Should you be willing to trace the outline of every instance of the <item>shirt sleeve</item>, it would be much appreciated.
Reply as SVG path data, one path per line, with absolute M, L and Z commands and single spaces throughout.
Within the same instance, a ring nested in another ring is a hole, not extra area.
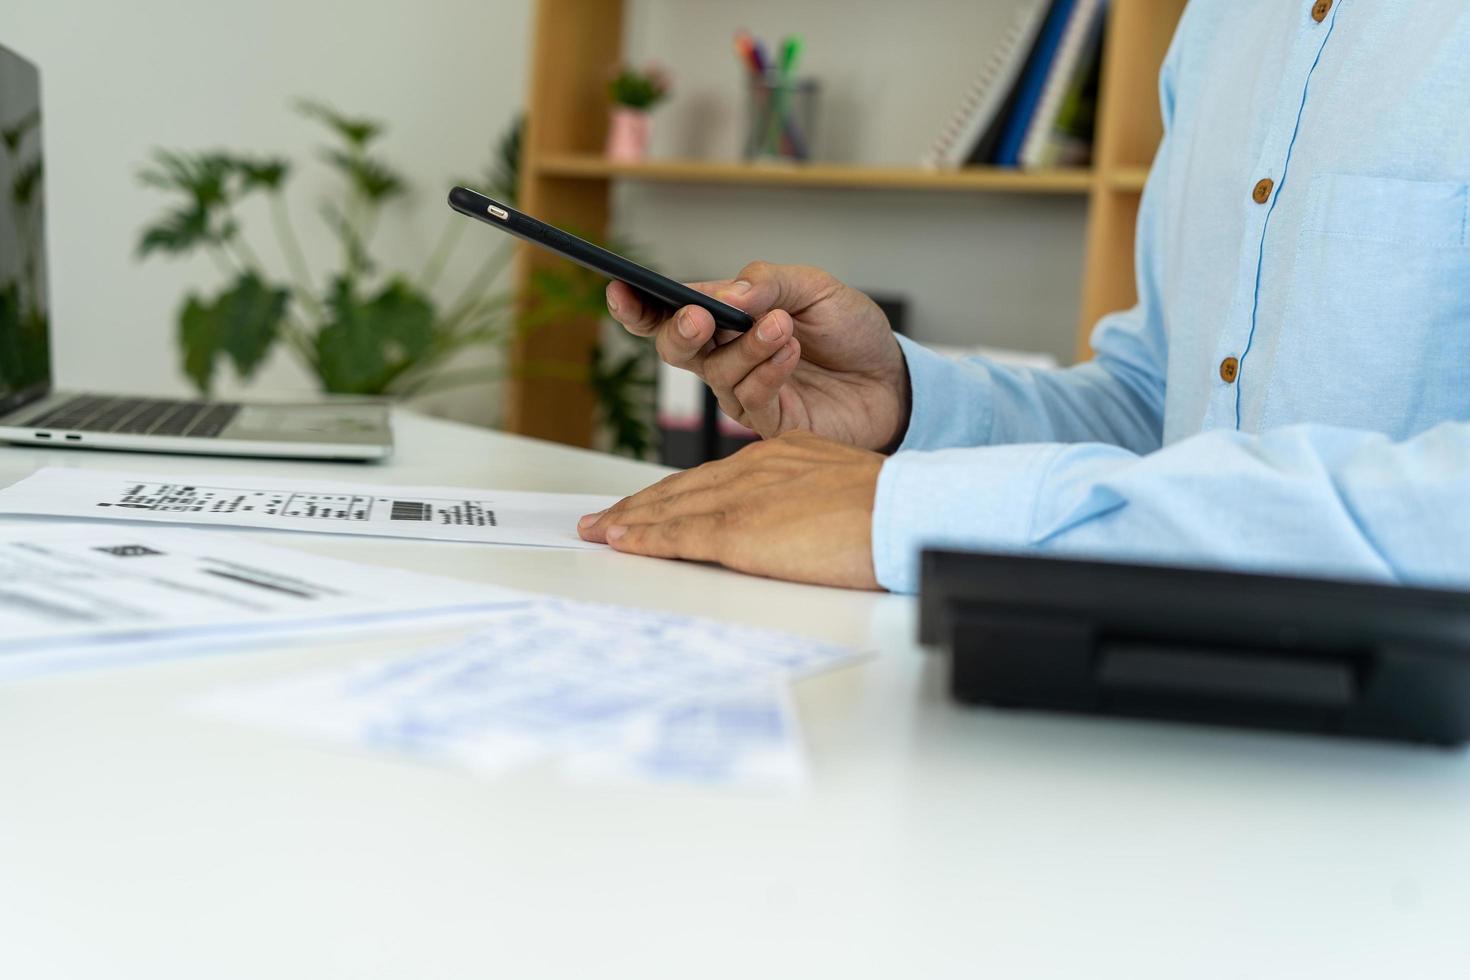
M 875 522 L 874 557 L 879 582 L 892 591 L 916 591 L 919 551 L 926 546 L 957 547 L 1365 579 L 1408 584 L 1470 588 L 1470 423 L 1448 422 L 1399 444 L 1380 434 L 1311 425 L 1287 427 L 1256 436 L 1225 429 L 1201 434 L 1144 457 L 1103 444 L 1006 446 L 909 454 L 905 463 L 880 473 L 875 513 L 905 513 L 905 519 Z
M 1156 189 L 1162 185 L 1168 165 L 1172 100 L 1172 51 L 1161 74 L 1160 89 L 1165 133 L 1140 204 L 1135 260 L 1139 301 L 1133 309 L 1103 318 L 1092 335 L 1093 361 L 1063 370 L 1049 371 L 1002 366 L 980 357 L 956 363 L 900 337 L 909 375 L 912 402 L 908 428 L 897 452 L 883 464 L 875 499 L 872 530 L 874 563 L 879 582 L 893 591 L 914 591 L 919 550 L 927 544 L 1023 548 L 1029 540 L 1033 515 L 1047 472 L 1068 443 L 1084 456 L 1099 453 L 1147 454 L 1162 446 L 1167 349 L 1158 290 L 1161 257 L 1156 244 L 1159 218 Z
M 1148 311 L 1141 307 L 1106 318 L 1094 334 L 1095 360 L 1059 371 L 1005 366 L 981 357 L 955 362 L 900 336 L 899 342 L 907 362 L 912 398 L 909 426 L 897 452 L 1028 442 L 1104 442 L 1144 453 L 1161 445 L 1164 401 L 1162 344 L 1145 337 Z M 1126 347 L 1132 358 L 1116 356 Z
M 1165 133 L 1141 200 L 1135 243 L 1135 264 L 1138 301 L 1133 309 L 1103 317 L 1091 335 L 1094 360 L 1062 370 L 1043 370 L 1003 366 L 982 357 L 954 362 L 901 337 L 899 341 L 907 363 L 912 401 L 908 428 L 897 452 L 1018 443 L 1105 443 L 1143 454 L 1162 446 L 1168 347 L 1159 289 L 1165 257 L 1158 246 L 1160 226 L 1159 189 L 1167 184 L 1172 142 L 1169 134 L 1173 113 L 1174 51 L 1170 51 L 1160 75 L 1160 94 Z

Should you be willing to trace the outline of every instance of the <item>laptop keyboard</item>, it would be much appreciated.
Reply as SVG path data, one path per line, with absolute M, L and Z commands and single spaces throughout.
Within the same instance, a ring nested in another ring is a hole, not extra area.
M 126 397 L 81 395 L 24 422 L 23 426 L 28 427 L 88 432 L 207 438 L 215 437 L 237 416 L 241 406 L 235 403 L 204 402 Z

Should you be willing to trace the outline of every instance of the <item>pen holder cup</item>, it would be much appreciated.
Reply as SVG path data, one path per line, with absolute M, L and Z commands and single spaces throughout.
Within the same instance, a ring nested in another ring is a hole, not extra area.
M 810 161 L 818 92 L 817 81 L 807 78 L 789 78 L 776 71 L 750 78 L 747 94 L 746 135 L 744 146 L 745 160 Z

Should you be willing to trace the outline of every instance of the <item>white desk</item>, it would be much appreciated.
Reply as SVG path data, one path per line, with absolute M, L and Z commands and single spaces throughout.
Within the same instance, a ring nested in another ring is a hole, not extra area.
M 283 546 L 572 596 L 698 613 L 876 647 L 877 659 L 797 686 L 814 775 L 809 793 L 790 799 L 659 789 L 595 789 L 566 784 L 540 770 L 498 780 L 330 749 L 181 712 L 180 703 L 218 685 L 384 651 L 384 643 L 241 653 L 0 686 L 0 976 L 8 978 L 259 978 L 942 977 L 1465 977 L 1470 971 L 1470 762 L 1464 755 L 1311 739 L 960 710 L 945 701 L 941 670 L 914 646 L 911 600 L 767 582 L 703 567 L 596 553 L 255 533 Z M 658 468 L 405 415 L 396 460 L 378 468 L 0 448 L 0 483 L 45 464 L 155 471 L 246 471 L 372 481 L 625 494 L 659 476 Z

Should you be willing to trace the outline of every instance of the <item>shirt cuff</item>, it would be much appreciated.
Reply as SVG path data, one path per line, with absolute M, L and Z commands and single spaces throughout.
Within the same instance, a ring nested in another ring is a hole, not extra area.
M 929 547 L 1000 551 L 1019 551 L 1029 545 L 1036 506 L 1045 475 L 1064 446 L 1032 444 L 920 452 L 903 451 L 886 460 L 880 472 L 874 504 L 872 530 L 873 563 L 878 583 L 892 592 L 911 593 L 918 591 L 920 551 Z
M 897 452 L 988 444 L 993 426 L 993 385 L 988 368 L 979 360 L 956 361 L 938 354 L 903 336 L 896 336 L 905 359 L 910 382 L 911 406 L 907 430 Z

